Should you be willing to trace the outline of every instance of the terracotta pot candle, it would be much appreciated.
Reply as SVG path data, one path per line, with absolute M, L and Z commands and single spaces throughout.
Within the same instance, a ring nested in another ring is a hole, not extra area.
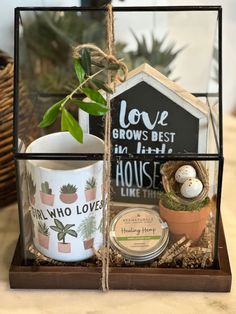
M 189 211 L 173 210 L 166 207 L 160 202 L 159 207 L 160 205 L 160 216 L 167 222 L 170 231 L 176 240 L 180 239 L 184 235 L 189 239 L 193 241 L 197 241 L 200 237 L 204 229 L 205 229 L 206 223 L 210 213 L 210 206 L 209 202 L 205 207 L 203 207 L 198 210 Z
M 166 221 L 175 240 L 177 240 L 184 236 L 193 241 L 193 242 L 198 241 L 206 226 L 207 220 L 211 211 L 210 206 L 210 201 L 208 195 L 209 186 L 207 170 L 202 162 L 198 161 L 169 161 L 161 166 L 162 181 L 164 190 L 165 191 L 160 193 L 160 200 L 159 204 L 160 210 L 160 216 Z

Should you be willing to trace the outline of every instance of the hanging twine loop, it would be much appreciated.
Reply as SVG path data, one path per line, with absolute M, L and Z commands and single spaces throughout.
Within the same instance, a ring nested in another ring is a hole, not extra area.
M 83 44 L 79 45 L 73 49 L 73 57 L 75 58 L 79 58 L 81 54 L 82 53 L 80 53 L 82 49 L 89 49 L 91 52 L 92 59 L 98 63 L 103 63 L 109 66 L 110 65 L 117 65 L 119 69 L 122 73 L 122 75 L 117 74 L 115 78 L 116 81 L 124 82 L 126 79 L 128 73 L 128 69 L 126 65 L 122 60 L 118 59 L 111 53 L 106 53 L 101 49 L 95 45 L 91 43 L 85 43 L 87 44 Z

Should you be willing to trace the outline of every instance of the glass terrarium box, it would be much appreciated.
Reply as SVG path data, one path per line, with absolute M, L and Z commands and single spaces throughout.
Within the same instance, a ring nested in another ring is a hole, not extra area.
M 101 8 L 65 7 L 16 8 L 15 13 L 14 153 L 17 167 L 20 235 L 10 272 L 10 284 L 12 288 L 78 288 L 217 291 L 229 291 L 231 283 L 230 269 L 220 213 L 221 192 L 223 168 L 222 132 L 222 58 L 221 8 L 216 6 L 190 7 L 108 7 Z

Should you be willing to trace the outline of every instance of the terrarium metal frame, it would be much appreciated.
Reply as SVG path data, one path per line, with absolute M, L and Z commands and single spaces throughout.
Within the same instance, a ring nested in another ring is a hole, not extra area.
M 156 7 L 113 7 L 113 12 L 153 12 L 202 11 L 216 11 L 218 15 L 218 43 L 219 91 L 216 96 L 219 98 L 219 141 L 214 130 L 214 123 L 209 103 L 210 118 L 213 128 L 214 139 L 218 150 L 218 154 L 198 154 L 194 153 L 174 154 L 145 155 L 133 154 L 112 155 L 112 161 L 127 160 L 143 160 L 156 161 L 177 160 L 218 161 L 218 175 L 216 209 L 215 244 L 215 252 L 214 269 L 171 269 L 159 268 L 155 269 L 149 268 L 127 268 L 115 267 L 110 269 L 110 287 L 116 289 L 138 289 L 179 290 L 212 291 L 229 291 L 231 283 L 231 274 L 224 235 L 220 217 L 220 208 L 224 159 L 223 154 L 222 131 L 222 8 L 219 6 L 166 6 Z M 21 208 L 21 198 L 19 186 L 18 187 L 18 194 L 20 229 L 20 241 L 18 244 L 10 271 L 10 286 L 13 288 L 87 288 L 89 289 L 100 288 L 100 277 L 101 271 L 100 267 L 96 267 L 87 269 L 79 266 L 27 266 L 27 261 L 24 260 L 24 225 L 23 208 Z M 15 35 L 14 100 L 14 156 L 16 160 L 16 164 L 21 160 L 103 160 L 103 154 L 71 154 L 21 153 L 18 149 L 18 123 L 19 109 L 18 105 L 19 95 L 19 25 L 21 18 L 21 11 L 78 11 L 83 12 L 96 11 L 105 12 L 106 8 L 74 7 L 20 7 L 15 9 Z M 198 93 L 194 96 L 207 98 L 215 94 L 203 93 Z M 62 271 L 65 279 L 63 282 L 56 280 Z M 180 278 L 184 283 L 182 286 L 178 283 Z M 223 252 L 219 244 L 224 246 Z M 18 183 L 19 181 L 19 168 L 18 170 Z M 163 278 L 166 280 L 159 280 Z

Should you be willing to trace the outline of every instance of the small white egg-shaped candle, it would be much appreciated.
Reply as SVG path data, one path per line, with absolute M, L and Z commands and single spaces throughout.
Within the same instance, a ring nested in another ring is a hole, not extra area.
M 181 187 L 181 189 L 180 191 L 183 197 L 184 196 L 186 198 L 192 198 L 196 197 L 202 192 L 203 186 L 202 182 L 199 179 L 195 178 L 190 178 L 186 180 Z
M 195 178 L 196 176 L 196 170 L 190 165 L 183 165 L 176 171 L 175 176 L 175 180 L 179 183 L 183 183 L 189 178 Z

